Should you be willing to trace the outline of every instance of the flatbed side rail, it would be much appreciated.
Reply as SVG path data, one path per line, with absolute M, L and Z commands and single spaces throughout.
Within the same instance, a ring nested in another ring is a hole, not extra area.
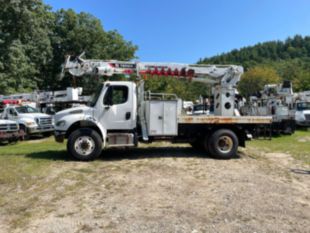
M 272 117 L 267 117 L 247 116 L 234 116 L 230 117 L 224 116 L 196 116 L 180 115 L 182 116 L 178 116 L 178 123 L 181 124 L 271 124 L 272 122 Z

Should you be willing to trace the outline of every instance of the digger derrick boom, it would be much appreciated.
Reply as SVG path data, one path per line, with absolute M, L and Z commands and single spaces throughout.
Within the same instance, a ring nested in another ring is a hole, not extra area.
M 83 53 L 82 55 L 72 60 L 70 56 L 67 57 L 63 68 L 63 73 L 67 72 L 76 77 L 80 77 L 84 75 L 95 75 L 111 77 L 116 74 L 122 74 L 129 75 L 134 74 L 141 78 L 145 76 L 163 76 L 181 79 L 188 79 L 192 81 L 205 83 L 214 85 L 213 91 L 214 97 L 215 115 L 224 115 L 231 116 L 235 115 L 235 95 L 237 92 L 236 87 L 243 72 L 243 67 L 234 65 L 204 65 L 180 63 L 148 62 L 138 62 L 109 60 L 102 60 L 82 59 Z

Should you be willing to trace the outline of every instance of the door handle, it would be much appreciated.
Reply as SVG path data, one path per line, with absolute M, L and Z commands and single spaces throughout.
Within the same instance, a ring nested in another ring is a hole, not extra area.
M 161 120 L 164 118 L 162 116 L 158 116 L 158 119 Z
M 131 112 L 126 112 L 125 117 L 126 120 L 129 120 L 131 116 Z

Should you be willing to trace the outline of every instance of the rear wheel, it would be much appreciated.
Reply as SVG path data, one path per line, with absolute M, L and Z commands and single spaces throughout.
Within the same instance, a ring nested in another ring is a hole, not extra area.
M 71 133 L 68 139 L 67 145 L 67 149 L 70 154 L 71 155 L 75 158 L 79 160 L 86 161 L 93 160 L 98 157 L 101 153 L 102 149 L 102 140 L 100 136 L 95 130 L 87 128 L 81 128 L 83 129 L 78 129 Z
M 221 159 L 230 159 L 237 154 L 238 146 L 239 144 L 238 139 L 236 135 L 233 131 L 226 129 L 222 129 L 215 131 L 208 140 L 206 138 L 205 145 L 209 150 L 210 154 L 215 157 Z

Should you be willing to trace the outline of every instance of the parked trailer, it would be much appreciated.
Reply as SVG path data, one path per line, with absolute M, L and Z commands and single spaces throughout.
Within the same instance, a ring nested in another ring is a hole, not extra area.
M 172 63 L 153 63 L 87 60 L 79 57 L 74 60 L 68 57 L 64 65 L 64 70 L 75 76 L 81 76 L 85 74 L 111 76 L 115 74 L 135 74 L 141 76 L 163 75 L 169 78 L 187 78 L 193 81 L 213 84 L 214 104 L 214 116 L 201 115 L 197 116 L 182 115 L 182 111 L 180 111 L 177 97 L 173 95 L 145 92 L 143 80 L 137 83 L 124 81 L 108 81 L 102 84 L 95 93 L 92 101 L 89 106 L 79 107 L 65 110 L 55 114 L 55 138 L 57 142 L 63 142 L 67 137 L 67 151 L 74 157 L 81 160 L 92 160 L 100 155 L 102 148 L 122 147 L 138 147 L 138 142 L 149 143 L 158 140 L 164 140 L 176 143 L 189 143 L 194 147 L 205 150 L 208 154 L 223 159 L 229 159 L 236 155 L 238 146 L 245 146 L 245 141 L 250 139 L 255 132 L 257 125 L 270 125 L 272 118 L 268 117 L 235 116 L 234 100 L 235 88 L 243 71 L 242 67 L 229 65 L 195 65 Z

